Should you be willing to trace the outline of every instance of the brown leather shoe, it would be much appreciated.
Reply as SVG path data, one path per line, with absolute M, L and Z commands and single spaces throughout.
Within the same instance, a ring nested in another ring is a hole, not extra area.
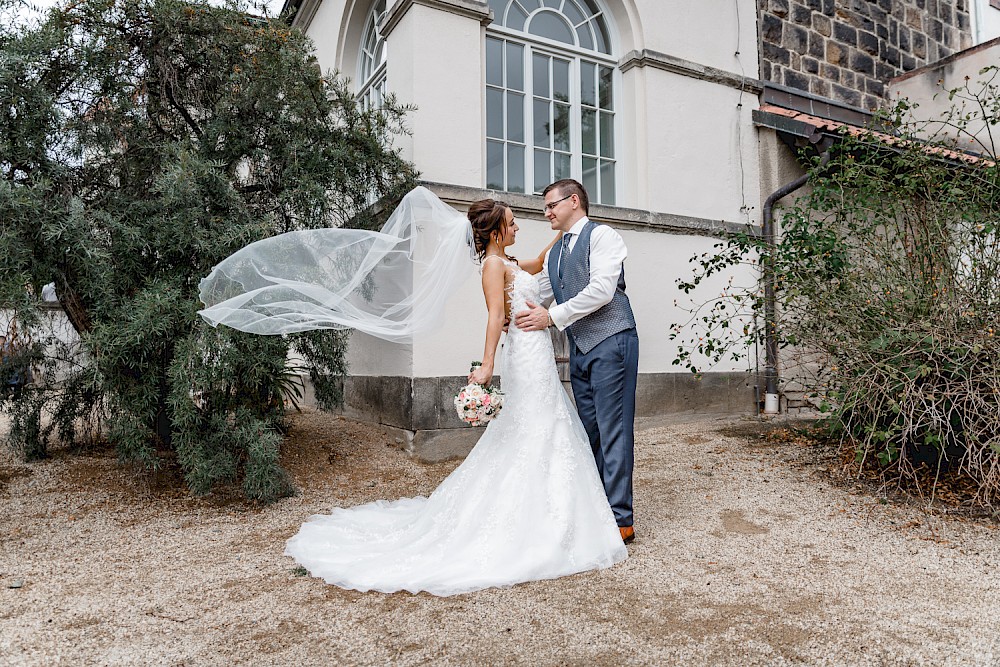
M 635 540 L 635 534 L 634 529 L 631 525 L 626 527 L 619 527 L 621 537 L 624 543 L 628 544 Z

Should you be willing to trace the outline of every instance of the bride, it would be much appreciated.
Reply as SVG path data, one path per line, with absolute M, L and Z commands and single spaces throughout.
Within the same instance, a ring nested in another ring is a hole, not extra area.
M 628 556 L 600 479 L 586 433 L 557 376 L 551 340 L 547 331 L 526 332 L 511 326 L 501 353 L 503 409 L 488 426 L 469 456 L 428 496 L 376 502 L 312 516 L 287 543 L 285 551 L 313 575 L 340 587 L 362 591 L 423 591 L 442 596 L 533 580 L 547 579 L 610 566 Z M 464 224 L 466 233 L 471 223 L 472 242 L 481 265 L 483 291 L 489 313 L 482 365 L 469 375 L 469 380 L 487 385 L 493 376 L 496 352 L 505 321 L 514 313 L 525 310 L 527 301 L 539 302 L 539 285 L 534 275 L 541 270 L 546 249 L 538 257 L 519 262 L 507 253 L 519 230 L 511 210 L 505 204 L 488 199 L 473 203 Z M 232 318 L 213 317 L 213 305 L 202 313 L 210 323 L 232 323 Z M 421 195 L 455 213 L 424 188 Z M 251 319 L 258 332 L 262 317 L 259 306 Z M 289 301 L 271 298 L 269 304 Z M 278 316 L 288 322 L 287 311 Z M 226 317 L 234 311 L 223 307 Z

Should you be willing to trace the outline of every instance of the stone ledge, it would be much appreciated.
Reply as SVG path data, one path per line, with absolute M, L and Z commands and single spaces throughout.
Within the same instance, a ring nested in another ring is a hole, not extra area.
M 634 68 L 650 67 L 713 83 L 724 85 L 755 95 L 761 92 L 763 85 L 760 80 L 744 76 L 663 53 L 647 49 L 640 51 L 632 51 L 623 56 L 619 63 L 620 72 L 624 73 Z
M 708 236 L 719 236 L 749 232 L 756 236 L 760 233 L 759 227 L 736 222 L 598 204 L 591 204 L 589 217 L 595 221 L 607 224 L 611 227 L 663 233 Z M 474 201 L 485 198 L 501 199 L 517 213 L 525 217 L 541 219 L 544 202 L 542 196 L 493 190 L 457 185 L 423 181 L 422 184 L 446 202 L 461 206 L 467 206 Z

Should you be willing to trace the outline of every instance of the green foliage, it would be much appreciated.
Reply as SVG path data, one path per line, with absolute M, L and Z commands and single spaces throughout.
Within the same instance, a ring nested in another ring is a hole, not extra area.
M 811 170 L 809 190 L 783 213 L 779 240 L 773 249 L 760 237 L 749 234 L 725 240 L 716 256 L 696 258 L 697 275 L 680 286 L 686 291 L 731 266 L 756 260 L 773 263 L 778 301 L 778 338 L 785 362 L 795 353 L 814 354 L 808 374 L 796 378 L 829 413 L 828 427 L 856 445 L 859 461 L 873 460 L 904 475 L 912 472 L 915 462 L 950 467 L 978 482 L 982 502 L 993 503 L 1000 495 L 1000 240 L 996 224 L 1000 217 L 1000 172 L 989 133 L 1000 121 L 1000 97 L 990 80 L 978 88 L 954 92 L 951 97 L 977 101 L 930 122 L 914 120 L 914 106 L 904 101 L 878 120 L 893 135 L 845 134 L 833 150 L 828 168 Z M 763 343 L 763 294 L 756 288 L 724 294 L 695 319 L 701 341 L 684 340 L 681 357 L 695 371 L 693 351 L 700 351 L 716 362 L 726 354 L 745 354 L 750 346 Z M 738 315 L 755 323 L 733 338 L 718 335 Z M 971 145 L 988 149 L 986 160 L 972 161 L 957 148 Z
M 192 491 L 206 493 L 217 484 L 241 482 L 248 497 L 267 501 L 291 492 L 291 484 L 277 462 L 287 402 L 301 399 L 300 369 L 287 362 L 293 344 L 304 358 L 322 404 L 330 408 L 340 402 L 346 334 L 332 332 L 271 339 L 209 329 L 198 317 L 197 284 L 217 262 L 250 242 L 290 230 L 345 225 L 375 227 L 388 206 L 372 207 L 372 200 L 394 201 L 413 186 L 415 174 L 390 143 L 406 113 L 390 99 L 382 111 L 359 109 L 347 82 L 321 74 L 306 37 L 281 21 L 250 17 L 241 6 L 218 7 L 179 0 L 82 0 L 50 11 L 36 23 L 1 22 L 0 33 L 0 247 L 0 308 L 34 334 L 35 383 L 16 395 L 7 391 L 0 406 L 13 416 L 9 442 L 31 456 L 43 456 L 52 437 L 72 445 L 84 430 L 103 429 L 123 458 L 156 468 L 166 456 L 176 456 Z M 38 307 L 42 286 L 52 282 L 79 342 L 46 332 Z M 19 0 L 0 0 L 0 16 L 9 15 Z

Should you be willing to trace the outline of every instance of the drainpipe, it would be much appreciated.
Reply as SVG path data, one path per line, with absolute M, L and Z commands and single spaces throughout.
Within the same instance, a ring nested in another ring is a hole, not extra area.
M 765 373 L 764 414 L 778 414 L 780 410 L 778 390 L 778 350 L 775 284 L 774 254 L 776 247 L 776 237 L 773 216 L 774 203 L 808 183 L 809 171 L 802 176 L 778 188 L 765 201 L 763 207 L 763 234 L 767 249 L 763 264 L 763 272 L 765 308 Z M 830 150 L 828 149 L 821 154 L 817 169 L 824 169 L 831 159 Z

